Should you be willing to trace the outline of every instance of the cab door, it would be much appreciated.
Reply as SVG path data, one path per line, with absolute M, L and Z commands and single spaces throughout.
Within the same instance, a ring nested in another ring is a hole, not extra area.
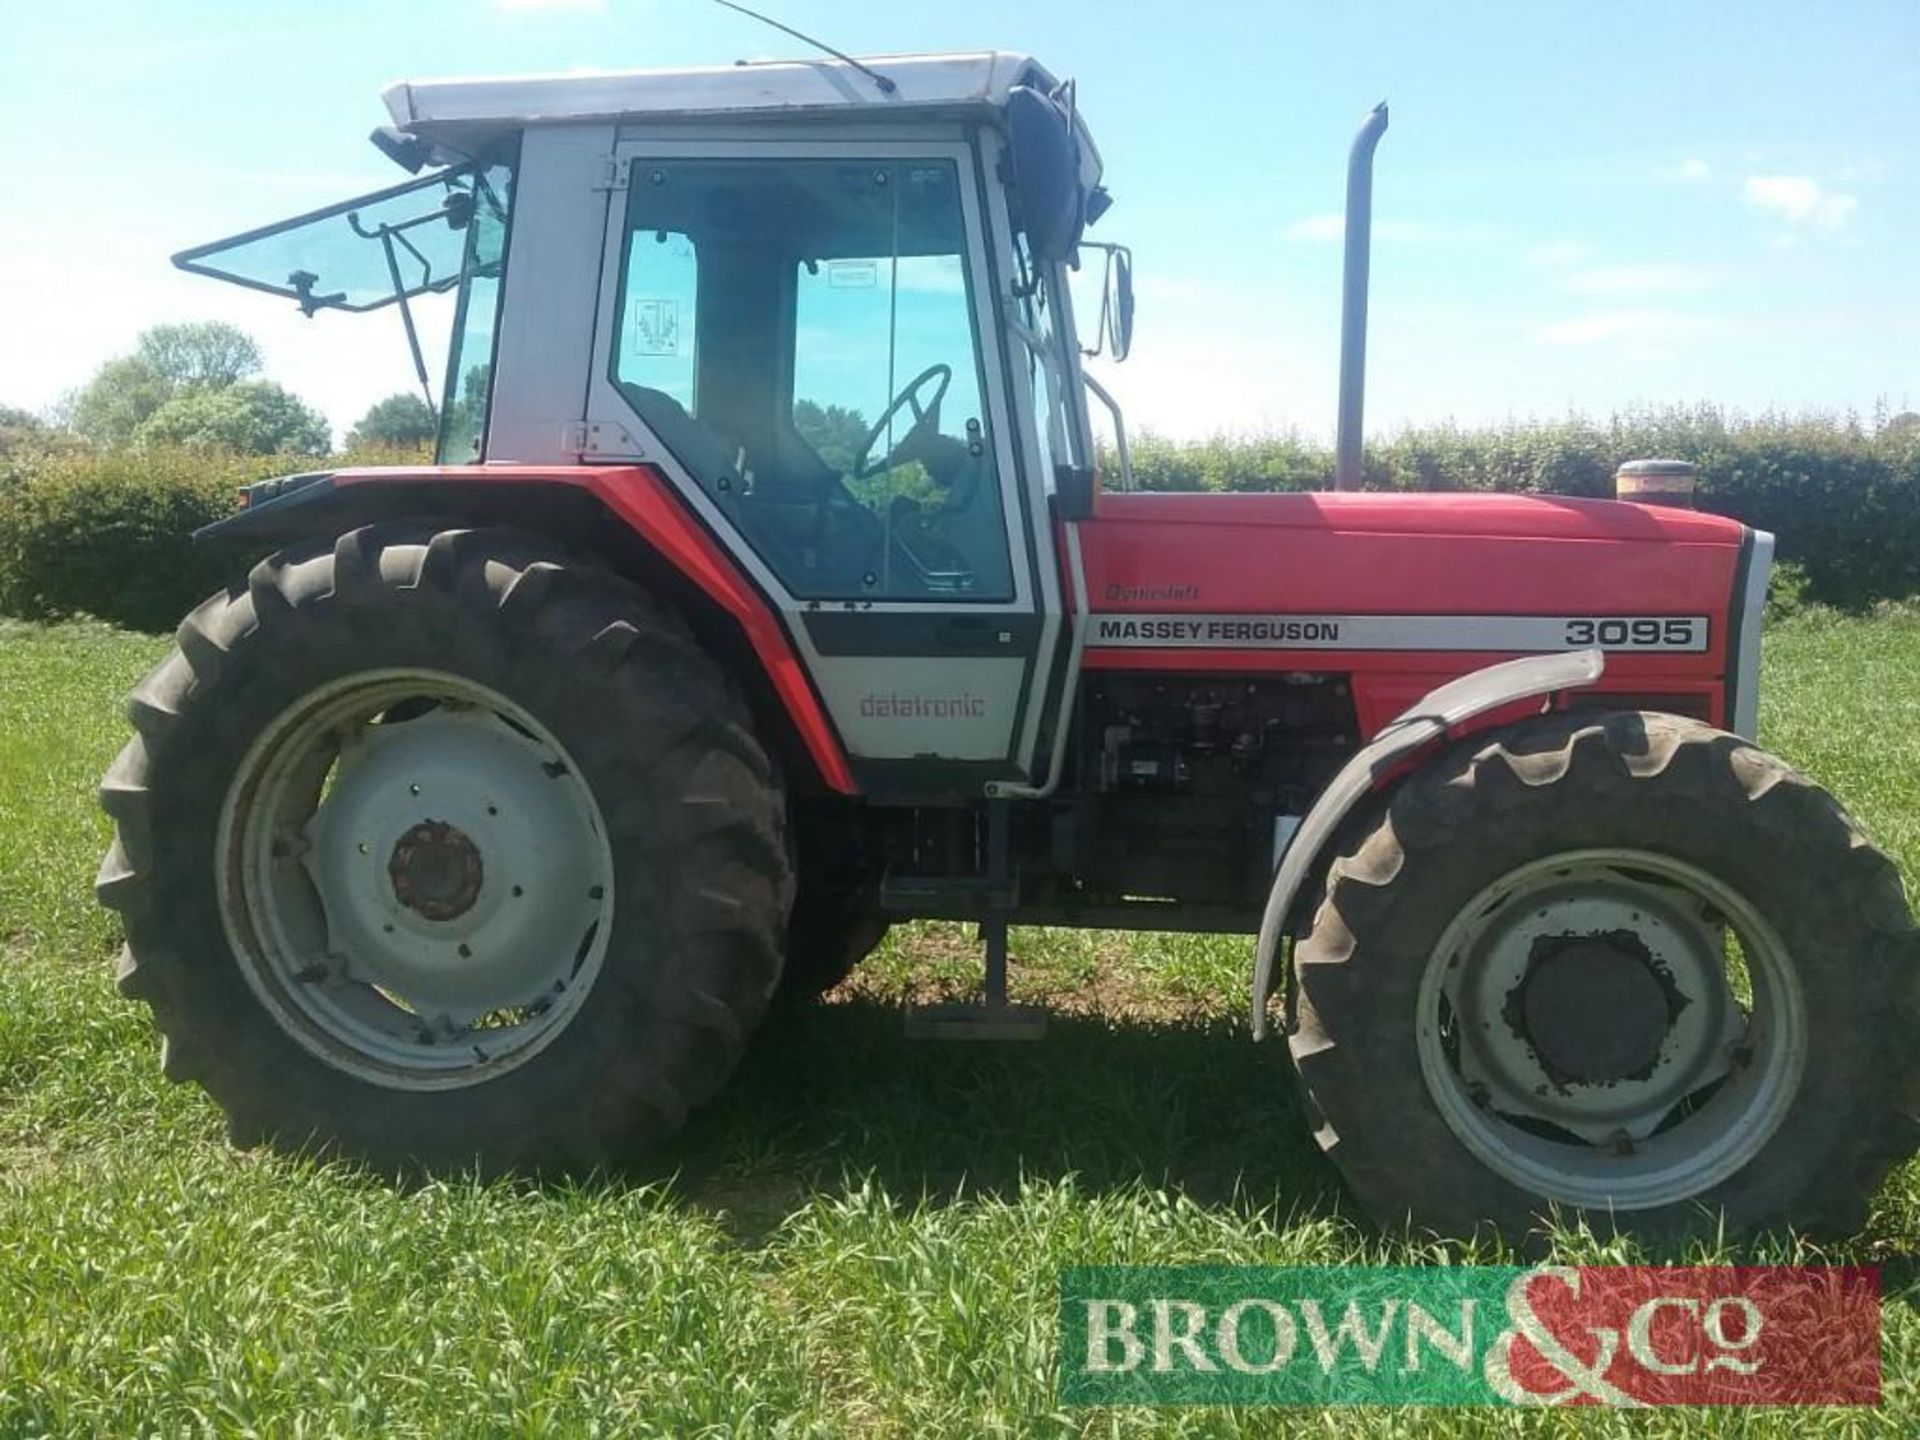
M 959 136 L 884 142 L 696 140 L 626 136 L 616 145 L 587 419 L 593 459 L 639 459 L 658 466 L 779 611 L 866 788 L 887 791 L 1026 778 L 1034 759 L 1039 659 L 1056 637 L 1060 609 L 1035 461 L 1025 374 L 1014 375 L 995 314 L 1008 301 L 1004 212 L 990 207 L 974 145 Z

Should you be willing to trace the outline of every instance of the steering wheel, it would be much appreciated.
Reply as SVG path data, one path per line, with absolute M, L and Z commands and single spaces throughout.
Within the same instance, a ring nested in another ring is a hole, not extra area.
M 950 385 L 953 371 L 948 364 L 937 363 L 924 369 L 895 397 L 867 433 L 855 455 L 852 471 L 856 479 L 870 479 L 911 457 L 910 448 L 927 428 L 938 429 L 940 407 Z M 877 461 L 870 458 L 871 452 L 902 407 L 910 407 L 913 415 L 913 426 L 897 445 Z M 919 393 L 931 380 L 939 382 L 930 399 L 922 401 Z

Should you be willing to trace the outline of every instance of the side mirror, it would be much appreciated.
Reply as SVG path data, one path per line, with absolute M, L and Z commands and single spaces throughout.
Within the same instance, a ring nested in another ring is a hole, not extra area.
M 1122 245 L 1100 242 L 1083 242 L 1083 248 L 1100 249 L 1105 255 L 1100 314 L 1095 332 L 1096 342 L 1090 347 L 1082 346 L 1082 355 L 1096 358 L 1106 352 L 1117 363 L 1125 360 L 1130 352 L 1135 308 L 1130 249 Z
M 1070 258 L 1085 223 L 1078 148 L 1069 113 L 1056 99 L 1028 86 L 1013 86 L 1006 107 L 1013 176 L 1020 225 L 1027 236 L 1030 254 L 1043 263 Z
M 1125 360 L 1130 352 L 1134 315 L 1134 296 L 1132 280 L 1130 250 L 1116 246 L 1108 251 L 1103 303 L 1103 317 L 1105 324 L 1107 345 L 1113 360 L 1117 363 Z

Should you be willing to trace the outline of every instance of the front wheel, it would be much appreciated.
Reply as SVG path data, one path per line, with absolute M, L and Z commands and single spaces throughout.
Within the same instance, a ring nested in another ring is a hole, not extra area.
M 1522 1234 L 1548 1212 L 1649 1235 L 1786 1226 L 1845 1232 L 1857 1228 L 1884 1173 L 1915 1144 L 1915 934 L 1897 873 L 1824 791 L 1740 738 L 1674 716 L 1553 716 L 1474 739 L 1415 774 L 1332 867 L 1323 905 L 1295 953 L 1300 1018 L 1290 1046 L 1321 1122 L 1319 1137 L 1362 1205 L 1379 1220 L 1464 1235 L 1483 1225 Z

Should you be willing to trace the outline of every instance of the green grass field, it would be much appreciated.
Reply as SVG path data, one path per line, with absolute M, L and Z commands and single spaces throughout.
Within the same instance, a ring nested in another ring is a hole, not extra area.
M 918 1045 L 901 1037 L 898 1008 L 904 995 L 964 991 L 974 972 L 968 937 L 950 926 L 901 931 L 835 1002 L 776 1016 L 722 1102 L 699 1117 L 649 1182 L 563 1188 L 449 1183 L 403 1191 L 343 1169 L 230 1150 L 211 1101 L 161 1078 L 145 1013 L 112 991 L 113 918 L 92 906 L 90 884 L 108 832 L 92 791 L 123 735 L 119 700 L 165 642 L 93 626 L 0 628 L 0 1437 L 246 1434 L 471 1435 L 1355 1433 L 1920 1433 L 1920 1331 L 1911 1258 L 1920 1244 L 1920 1168 L 1897 1173 L 1866 1232 L 1841 1248 L 1779 1245 L 1656 1256 L 1570 1234 L 1554 1239 L 1560 1260 L 1848 1260 L 1887 1266 L 1885 1405 L 1880 1412 L 1403 1412 L 1057 1411 L 1052 1400 L 1055 1273 L 1066 1264 L 1423 1262 L 1511 1258 L 1376 1236 L 1355 1220 L 1302 1126 L 1280 1047 L 1248 1042 L 1242 1013 L 1248 941 L 1017 932 L 1016 988 L 1058 1012 L 1045 1043 L 1013 1048 Z M 1831 786 L 1915 881 L 1920 878 L 1920 612 L 1860 619 L 1802 615 L 1769 633 L 1763 728 L 1769 745 Z

